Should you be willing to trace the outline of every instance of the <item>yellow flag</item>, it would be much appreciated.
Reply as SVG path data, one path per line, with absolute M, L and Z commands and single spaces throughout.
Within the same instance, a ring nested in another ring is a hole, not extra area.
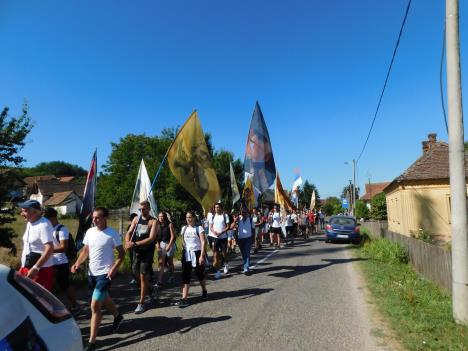
M 255 199 L 253 184 L 251 179 L 252 178 L 248 176 L 246 179 L 245 184 L 243 190 L 243 194 L 242 198 L 245 205 L 248 209 L 250 212 L 256 206 Z
M 220 200 L 221 193 L 218 181 L 206 143 L 203 131 L 196 111 L 194 111 L 182 127 L 176 137 L 168 153 L 167 160 L 172 173 L 179 182 L 202 206 L 206 214 L 210 210 L 214 203 Z
M 283 209 L 291 211 L 295 209 L 285 192 L 282 186 L 282 184 L 279 177 L 279 173 L 277 171 L 276 175 L 275 194 L 275 202 L 280 205 L 280 207 L 283 211 Z

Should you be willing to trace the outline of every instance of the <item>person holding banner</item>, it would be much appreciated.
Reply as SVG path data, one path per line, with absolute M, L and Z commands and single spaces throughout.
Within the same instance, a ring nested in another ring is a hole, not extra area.
M 252 217 L 251 215 L 252 222 L 254 226 L 255 236 L 255 243 L 254 254 L 257 253 L 260 248 L 263 241 L 263 222 L 262 217 L 258 212 L 258 211 L 255 207 L 252 211 Z
M 140 216 L 134 218 L 125 236 L 125 249 L 133 249 L 133 263 L 132 270 L 134 274 L 140 282 L 140 300 L 134 312 L 138 314 L 145 312 L 146 309 L 144 304 L 146 296 L 150 296 L 150 283 L 149 278 L 153 269 L 152 267 L 155 247 L 154 243 L 156 239 L 158 231 L 158 227 L 155 220 L 150 214 L 150 204 L 148 200 L 140 202 Z

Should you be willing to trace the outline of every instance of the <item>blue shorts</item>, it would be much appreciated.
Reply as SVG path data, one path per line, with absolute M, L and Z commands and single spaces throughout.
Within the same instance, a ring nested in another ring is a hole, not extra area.
M 103 275 L 96 276 L 88 275 L 88 282 L 90 291 L 92 294 L 92 300 L 100 301 L 101 302 L 106 299 L 109 295 L 109 291 L 111 283 L 110 279 L 107 277 L 107 273 Z

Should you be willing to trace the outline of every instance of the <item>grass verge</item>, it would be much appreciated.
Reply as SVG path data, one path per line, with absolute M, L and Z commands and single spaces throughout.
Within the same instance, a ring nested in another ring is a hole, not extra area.
M 407 263 L 407 256 L 404 248 L 386 239 L 367 241 L 359 250 L 359 255 L 366 259 L 360 263 L 367 280 L 368 287 L 375 299 L 376 304 L 383 315 L 386 316 L 400 343 L 409 350 L 468 350 L 468 327 L 459 325 L 454 322 L 452 316 L 452 310 L 451 297 L 434 284 L 420 276 Z

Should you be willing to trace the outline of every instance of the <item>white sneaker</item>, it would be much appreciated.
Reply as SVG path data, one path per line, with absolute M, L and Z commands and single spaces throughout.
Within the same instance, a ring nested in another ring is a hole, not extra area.
M 144 312 L 145 312 L 146 309 L 145 308 L 143 304 L 138 304 L 134 312 L 136 314 L 140 314 Z
M 224 267 L 224 274 L 227 274 L 229 271 L 227 263 Z
M 215 279 L 220 279 L 221 277 L 221 272 L 219 271 L 218 270 L 215 274 Z

